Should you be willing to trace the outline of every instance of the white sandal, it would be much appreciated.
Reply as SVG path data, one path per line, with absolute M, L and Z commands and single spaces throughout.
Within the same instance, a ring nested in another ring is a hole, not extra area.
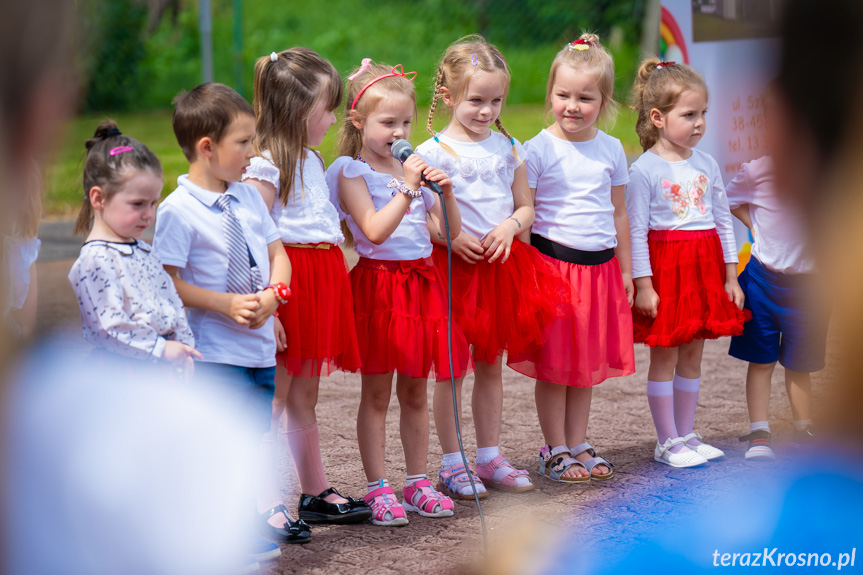
M 697 439 L 700 443 L 702 436 L 696 432 L 692 432 L 683 438 L 689 448 L 702 456 L 708 461 L 726 456 L 723 451 L 708 444 L 702 443 L 697 446 L 692 446 L 687 442 L 691 439 Z
M 663 445 L 657 442 L 654 455 L 655 461 L 677 468 L 681 468 L 692 467 L 702 465 L 707 463 L 707 459 L 703 456 L 685 445 L 685 440 L 681 437 L 675 438 L 668 438 Z M 673 453 L 669 450 L 676 445 L 683 445 L 686 449 L 678 453 Z

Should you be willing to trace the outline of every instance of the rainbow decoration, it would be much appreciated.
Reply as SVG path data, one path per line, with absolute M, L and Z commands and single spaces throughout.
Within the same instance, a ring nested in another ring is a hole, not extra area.
M 669 10 L 662 6 L 661 11 L 660 34 L 660 52 L 662 60 L 681 62 L 687 65 L 690 63 L 688 52 L 684 38 L 680 28 L 675 19 Z

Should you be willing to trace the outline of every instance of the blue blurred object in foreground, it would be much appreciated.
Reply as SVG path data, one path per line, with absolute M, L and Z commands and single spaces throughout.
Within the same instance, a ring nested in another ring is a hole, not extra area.
M 236 572 L 245 554 L 253 503 L 251 475 L 260 440 L 243 417 L 218 397 L 198 387 L 155 379 L 145 370 L 113 370 L 97 367 L 78 354 L 70 353 L 64 340 L 53 340 L 36 347 L 12 377 L 3 434 L 6 442 L 4 472 L 6 573 L 14 575 L 216 575 Z

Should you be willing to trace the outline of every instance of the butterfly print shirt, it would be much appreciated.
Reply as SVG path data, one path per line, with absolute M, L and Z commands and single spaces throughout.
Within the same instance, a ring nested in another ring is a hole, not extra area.
M 626 201 L 631 233 L 631 246 L 634 278 L 652 275 L 647 240 L 648 230 L 681 230 L 688 231 L 716 229 L 722 246 L 725 263 L 736 263 L 738 259 L 731 215 L 718 164 L 706 153 L 693 148 L 691 157 L 686 160 L 673 162 L 668 161 L 649 151 L 644 153 L 630 168 L 630 182 L 626 190 Z

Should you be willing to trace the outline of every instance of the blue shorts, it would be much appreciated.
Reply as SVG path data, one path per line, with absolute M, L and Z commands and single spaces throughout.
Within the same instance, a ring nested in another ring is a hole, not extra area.
M 274 395 L 274 387 L 275 366 L 263 368 L 248 368 L 240 366 L 207 362 L 195 362 L 195 380 L 206 387 L 217 386 L 229 399 L 236 408 L 246 410 L 255 425 L 259 426 L 258 430 L 262 433 L 270 432 L 272 413 L 272 403 Z
M 819 310 L 812 288 L 813 278 L 810 274 L 791 275 L 771 271 L 753 256 L 738 279 L 745 296 L 745 308 L 752 311 L 752 320 L 744 324 L 744 330 L 741 335 L 732 337 L 729 352 L 731 356 L 748 362 L 766 364 L 778 361 L 787 369 L 803 373 L 818 371 L 825 366 L 826 342 L 829 317 L 825 310 Z

